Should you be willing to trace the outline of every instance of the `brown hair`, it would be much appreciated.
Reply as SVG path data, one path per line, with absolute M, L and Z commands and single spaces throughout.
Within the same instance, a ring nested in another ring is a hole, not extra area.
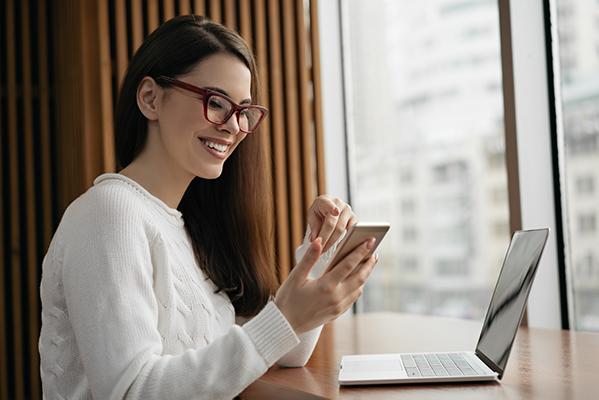
M 226 293 L 232 302 L 238 315 L 249 317 L 258 313 L 277 289 L 277 281 L 274 272 L 272 202 L 272 194 L 269 190 L 270 176 L 267 169 L 269 159 L 262 144 L 263 140 L 261 132 L 254 132 L 245 138 L 226 162 L 220 177 L 212 180 L 197 177 L 192 180 L 178 207 L 183 215 L 186 229 L 191 239 L 199 266 L 218 288 Z M 117 159 L 120 168 L 124 168 L 136 158 L 144 147 L 147 137 L 147 121 L 137 106 L 136 95 L 139 83 L 146 75 L 155 78 L 161 75 L 175 77 L 185 74 L 207 56 L 218 53 L 227 53 L 237 57 L 249 68 L 252 78 L 251 90 L 254 101 L 258 98 L 256 65 L 251 51 L 243 39 L 235 32 L 204 17 L 190 15 L 176 17 L 164 23 L 146 38 L 131 60 L 120 91 L 115 116 L 115 138 Z M 165 82 L 158 81 L 161 86 L 169 86 Z

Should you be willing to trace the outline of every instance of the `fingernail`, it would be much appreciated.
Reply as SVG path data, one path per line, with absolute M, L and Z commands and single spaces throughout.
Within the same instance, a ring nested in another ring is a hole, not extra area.
M 367 249 L 372 249 L 374 245 L 376 240 L 375 238 L 371 238 L 367 243 Z
M 375 253 L 374 257 L 375 255 L 375 263 L 378 262 L 379 258 L 379 254 L 377 253 Z

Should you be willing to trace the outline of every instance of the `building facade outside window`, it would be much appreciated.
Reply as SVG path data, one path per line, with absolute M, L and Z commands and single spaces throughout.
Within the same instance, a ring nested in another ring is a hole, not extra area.
M 498 4 L 489 0 L 463 1 L 431 0 L 420 2 L 406 0 L 342 1 L 345 11 L 344 47 L 348 52 L 347 99 L 352 128 L 349 136 L 352 205 L 363 220 L 391 222 L 392 228 L 380 249 L 381 259 L 365 290 L 362 303 L 363 311 L 387 310 L 475 318 L 481 318 L 486 308 L 509 240 L 507 181 L 505 160 Z
M 570 274 L 572 294 L 573 328 L 581 330 L 599 330 L 599 232 L 596 219 L 599 214 L 599 194 L 595 187 L 599 180 L 599 2 L 595 0 L 556 0 L 559 53 L 559 73 L 562 94 L 561 99 L 562 123 L 565 150 L 563 170 L 565 199 L 564 204 L 565 211 L 566 259 Z

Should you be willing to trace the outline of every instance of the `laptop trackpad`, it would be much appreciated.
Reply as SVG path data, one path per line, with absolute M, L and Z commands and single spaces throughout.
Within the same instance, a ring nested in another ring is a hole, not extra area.
M 344 360 L 343 365 L 343 370 L 346 372 L 378 371 L 376 372 L 385 371 L 403 371 L 404 369 L 400 359 L 391 359 L 387 360 L 381 359 L 362 359 Z

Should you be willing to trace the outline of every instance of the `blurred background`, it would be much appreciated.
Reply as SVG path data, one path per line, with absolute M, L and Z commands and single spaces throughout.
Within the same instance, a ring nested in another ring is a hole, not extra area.
M 362 220 L 387 220 L 393 227 L 380 248 L 381 259 L 354 312 L 404 312 L 481 320 L 484 314 L 512 231 L 522 227 L 518 169 L 534 166 L 536 153 L 520 159 L 510 157 L 507 107 L 514 108 L 513 97 L 506 95 L 506 46 L 499 13 L 508 0 L 57 0 L 0 1 L 0 301 L 0 399 L 41 399 L 37 343 L 40 326 L 39 286 L 42 260 L 65 207 L 104 172 L 114 171 L 113 112 L 118 89 L 129 59 L 148 33 L 176 14 L 202 14 L 239 31 L 255 51 L 261 79 L 261 101 L 271 112 L 260 133 L 266 136 L 273 169 L 269 184 L 275 197 L 275 241 L 278 273 L 283 280 L 293 265 L 293 250 L 303 237 L 306 209 L 316 195 L 327 192 L 349 201 Z M 556 328 L 599 331 L 599 50 L 599 0 L 544 0 L 549 78 L 546 89 L 555 96 L 550 98 L 553 175 L 550 184 L 559 203 L 555 210 L 557 251 L 544 256 L 560 284 L 556 304 L 540 305 L 558 315 Z M 558 292 L 536 278 L 538 290 Z M 522 137 L 536 132 L 516 132 Z

